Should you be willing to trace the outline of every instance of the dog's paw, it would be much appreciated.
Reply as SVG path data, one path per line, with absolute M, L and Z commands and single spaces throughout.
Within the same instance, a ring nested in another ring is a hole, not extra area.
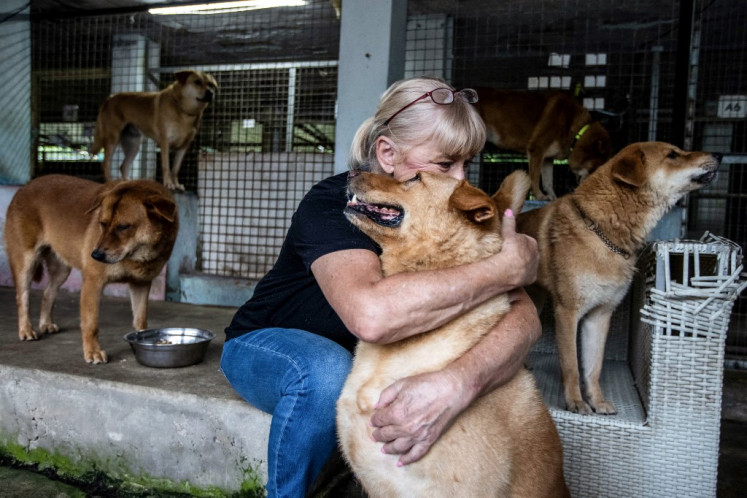
M 599 414 L 610 415 L 616 415 L 617 411 L 613 403 L 605 400 L 601 400 L 600 402 L 592 403 L 595 413 Z
M 357 406 L 360 413 L 368 414 L 373 412 L 376 403 L 378 398 L 378 394 L 380 391 L 376 392 L 372 389 L 366 388 L 365 386 L 359 390 L 357 394 Z
M 59 332 L 59 328 L 56 323 L 51 322 L 48 322 L 44 323 L 40 323 L 39 327 L 40 333 L 54 334 L 55 333 Z
M 108 356 L 104 350 L 93 350 L 91 351 L 85 351 L 84 354 L 85 361 L 90 364 L 100 364 L 108 362 Z
M 567 410 L 574 413 L 578 413 L 584 415 L 588 415 L 593 413 L 591 408 L 585 401 L 581 400 L 566 400 L 566 406 Z
M 185 191 L 185 187 L 181 184 L 176 181 L 171 179 L 168 179 L 163 181 L 163 185 L 168 189 L 171 191 Z
M 31 341 L 38 340 L 38 335 L 33 329 L 29 327 L 30 328 L 19 329 L 19 339 L 22 341 Z

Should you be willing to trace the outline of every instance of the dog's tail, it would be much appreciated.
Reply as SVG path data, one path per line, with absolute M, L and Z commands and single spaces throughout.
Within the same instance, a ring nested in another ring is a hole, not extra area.
M 522 170 L 516 170 L 510 174 L 504 179 L 496 193 L 492 197 L 498 209 L 498 213 L 502 215 L 505 210 L 510 208 L 516 214 L 520 213 L 523 207 L 526 198 L 531 187 L 531 182 L 527 173 Z
M 89 147 L 88 152 L 91 157 L 92 158 L 98 154 L 102 150 L 103 146 L 103 142 L 101 138 L 102 134 L 100 128 L 100 124 L 98 119 L 97 119 L 94 131 L 94 137 L 93 141 Z
M 101 117 L 105 107 L 107 107 L 111 97 L 108 97 L 100 106 L 94 129 L 94 137 L 93 141 L 89 147 L 88 152 L 92 159 L 103 149 L 104 145 L 103 139 L 104 135 L 103 125 Z
M 37 283 L 41 281 L 44 274 L 44 268 L 43 263 L 40 261 L 35 264 L 32 278 L 33 282 Z

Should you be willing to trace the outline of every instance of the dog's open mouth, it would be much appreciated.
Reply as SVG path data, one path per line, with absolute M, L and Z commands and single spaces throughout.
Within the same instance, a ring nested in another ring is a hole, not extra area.
M 354 194 L 348 201 L 345 211 L 359 213 L 367 217 L 377 224 L 387 227 L 395 227 L 400 225 L 404 217 L 404 211 L 399 207 L 390 205 L 376 204 L 371 204 L 359 201 Z
M 705 185 L 710 184 L 714 180 L 717 175 L 717 171 L 715 168 L 714 170 L 695 177 L 693 180 L 694 182 Z

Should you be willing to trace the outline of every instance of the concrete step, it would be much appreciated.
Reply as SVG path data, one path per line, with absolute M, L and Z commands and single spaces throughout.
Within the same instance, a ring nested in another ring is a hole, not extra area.
M 266 453 L 270 416 L 253 408 L 237 396 L 218 369 L 224 336 L 223 331 L 236 309 L 151 301 L 149 308 L 149 327 L 195 327 L 209 329 L 216 333 L 203 362 L 189 367 L 169 369 L 150 368 L 139 364 L 123 336 L 131 330 L 132 317 L 128 298 L 103 297 L 101 302 L 100 341 L 109 356 L 109 364 L 89 365 L 83 359 L 78 320 L 78 295 L 61 292 L 55 308 L 55 318 L 62 331 L 33 342 L 20 342 L 17 335 L 14 289 L 0 286 L 0 451 L 18 460 L 52 466 L 70 475 L 83 475 L 95 471 L 136 486 L 208 496 L 230 495 L 240 491 L 260 490 L 266 479 Z M 32 294 L 32 320 L 37 321 L 39 292 Z

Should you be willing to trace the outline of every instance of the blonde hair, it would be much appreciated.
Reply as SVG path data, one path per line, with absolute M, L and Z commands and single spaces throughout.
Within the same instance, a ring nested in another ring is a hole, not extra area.
M 399 154 L 406 155 L 410 149 L 427 141 L 434 141 L 445 155 L 453 157 L 471 157 L 477 155 L 484 146 L 486 138 L 485 125 L 473 105 L 457 96 L 452 104 L 444 105 L 435 104 L 430 98 L 425 98 L 401 111 L 389 123 L 385 124 L 393 115 L 422 95 L 438 88 L 454 88 L 442 79 L 433 77 L 417 77 L 399 81 L 391 85 L 381 98 L 375 115 L 364 122 L 357 131 L 352 142 L 348 164 L 350 169 L 360 169 L 366 171 L 382 171 L 376 157 L 376 141 L 381 135 L 390 138 L 397 146 Z

